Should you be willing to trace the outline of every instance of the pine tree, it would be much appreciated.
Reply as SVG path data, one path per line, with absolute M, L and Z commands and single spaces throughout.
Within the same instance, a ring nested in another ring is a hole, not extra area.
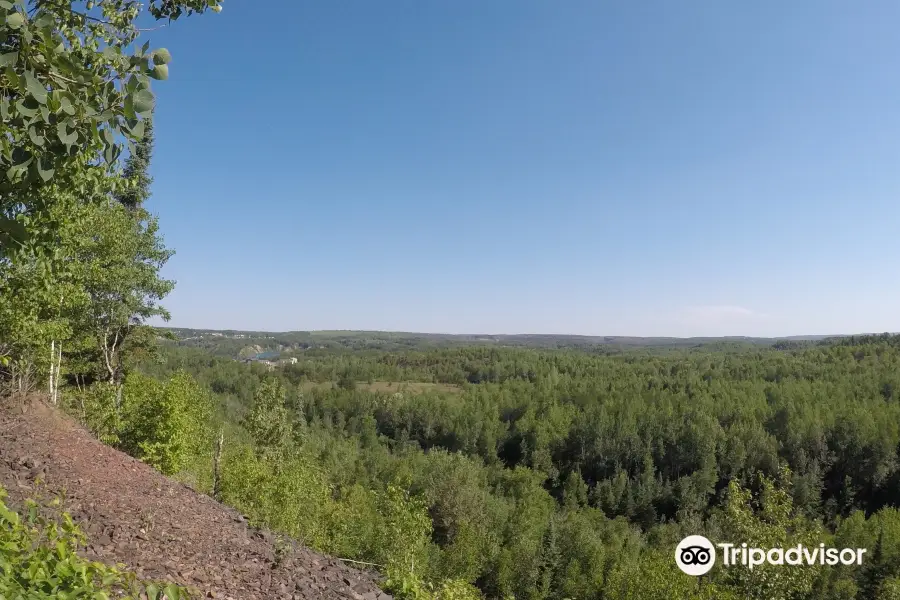
M 244 424 L 251 436 L 258 451 L 264 455 L 276 456 L 284 450 L 290 441 L 291 430 L 288 411 L 285 405 L 285 390 L 280 379 L 270 378 L 260 384 L 255 395 L 254 402 L 249 413 L 245 418 Z
M 537 585 L 539 592 L 539 597 L 544 598 L 548 598 L 555 587 L 556 574 L 561 558 L 561 552 L 558 544 L 556 519 L 551 517 L 548 527 L 545 531 L 541 541 L 541 547 L 538 558 L 537 581 Z
M 886 561 L 884 554 L 884 531 L 882 527 L 879 533 L 875 547 L 867 567 L 862 574 L 862 580 L 860 588 L 861 598 L 876 598 L 881 584 L 890 576 L 890 568 Z
M 135 144 L 134 151 L 127 159 L 123 175 L 130 185 L 127 190 L 118 196 L 117 200 L 132 211 L 142 207 L 144 203 L 151 195 L 150 189 L 153 180 L 149 173 L 149 167 L 151 162 L 154 143 L 153 123 L 151 118 L 145 121 L 145 125 L 143 138 Z

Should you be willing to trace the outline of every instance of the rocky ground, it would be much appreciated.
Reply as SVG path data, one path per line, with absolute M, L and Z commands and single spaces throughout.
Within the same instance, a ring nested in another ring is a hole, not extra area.
M 392 600 L 378 588 L 376 576 L 296 545 L 277 554 L 273 534 L 250 527 L 241 514 L 164 476 L 139 461 L 100 443 L 70 418 L 38 401 L 30 402 L 24 412 L 21 406 L 0 400 L 0 484 L 9 492 L 9 502 L 14 505 L 35 493 L 35 481 L 39 482 L 41 495 L 64 493 L 66 508 L 89 536 L 88 557 L 111 564 L 122 563 L 142 577 L 175 582 L 197 590 L 203 597 L 236 600 L 279 599 Z

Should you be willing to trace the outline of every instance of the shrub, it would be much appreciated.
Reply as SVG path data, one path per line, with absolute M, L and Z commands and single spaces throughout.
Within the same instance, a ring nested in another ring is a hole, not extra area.
M 106 383 L 96 383 L 81 390 L 71 390 L 65 397 L 65 401 L 71 411 L 75 413 L 88 430 L 100 440 L 108 445 L 119 446 L 121 441 L 120 436 L 122 425 L 120 414 L 116 409 L 116 391 L 114 387 Z
M 5 504 L 6 492 L 0 487 L 0 598 L 19 598 L 33 600 L 65 598 L 69 600 L 107 600 L 113 597 L 134 600 L 144 597 L 154 600 L 165 598 L 171 600 L 188 597 L 187 591 L 171 583 L 161 587 L 151 582 L 139 581 L 135 575 L 121 567 L 112 567 L 80 557 L 76 551 L 86 543 L 84 535 L 65 512 L 57 518 L 50 518 L 34 500 L 26 501 L 24 518 Z
M 253 521 L 300 540 L 305 544 L 320 550 L 327 550 L 326 539 L 327 515 L 333 511 L 332 490 L 324 474 L 313 466 L 312 462 L 300 453 L 294 453 L 283 456 L 280 461 L 276 462 L 258 454 L 248 445 L 235 445 L 225 449 L 222 464 L 221 497 L 223 502 L 244 512 Z
M 138 373 L 129 374 L 125 380 L 120 407 L 116 405 L 116 387 L 106 383 L 97 383 L 81 391 L 72 391 L 67 402 L 68 407 L 77 414 L 88 429 L 100 440 L 138 458 L 167 475 L 178 473 L 191 459 L 211 457 L 213 441 L 211 422 L 212 414 L 212 401 L 207 391 L 185 372 L 177 372 L 165 384 Z
M 212 433 L 210 425 L 212 410 L 212 404 L 208 394 L 189 374 L 182 371 L 172 376 L 164 386 L 145 376 L 137 374 L 129 375 L 125 385 L 124 400 L 125 427 L 122 438 L 126 450 L 166 475 L 171 475 L 180 471 L 190 456 L 210 452 L 212 445 Z

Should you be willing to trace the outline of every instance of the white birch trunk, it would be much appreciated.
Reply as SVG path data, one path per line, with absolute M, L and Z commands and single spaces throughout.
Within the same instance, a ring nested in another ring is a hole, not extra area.
M 51 339 L 51 360 L 50 364 L 49 385 L 49 395 L 51 403 L 55 405 L 54 378 L 54 371 L 56 359 L 55 341 Z
M 57 347 L 57 355 L 55 371 L 54 370 L 55 377 L 52 402 L 55 407 L 58 403 L 58 392 L 60 380 L 62 352 L 62 343 L 61 340 Z

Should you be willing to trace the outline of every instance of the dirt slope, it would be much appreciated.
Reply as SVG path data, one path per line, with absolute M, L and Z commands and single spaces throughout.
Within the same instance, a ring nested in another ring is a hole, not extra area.
M 374 575 L 350 568 L 344 563 L 297 546 L 276 563 L 273 538 L 269 533 L 249 527 L 241 514 L 160 474 L 144 464 L 97 441 L 69 418 L 39 402 L 31 403 L 23 416 L 21 408 L 0 400 L 0 480 L 14 505 L 31 494 L 36 477 L 42 477 L 45 492 L 65 492 L 66 508 L 81 525 L 90 539 L 87 556 L 108 563 L 124 563 L 143 577 L 172 580 L 197 589 L 206 597 L 237 600 L 256 600 L 280 598 L 342 600 L 391 600 L 377 588 Z

